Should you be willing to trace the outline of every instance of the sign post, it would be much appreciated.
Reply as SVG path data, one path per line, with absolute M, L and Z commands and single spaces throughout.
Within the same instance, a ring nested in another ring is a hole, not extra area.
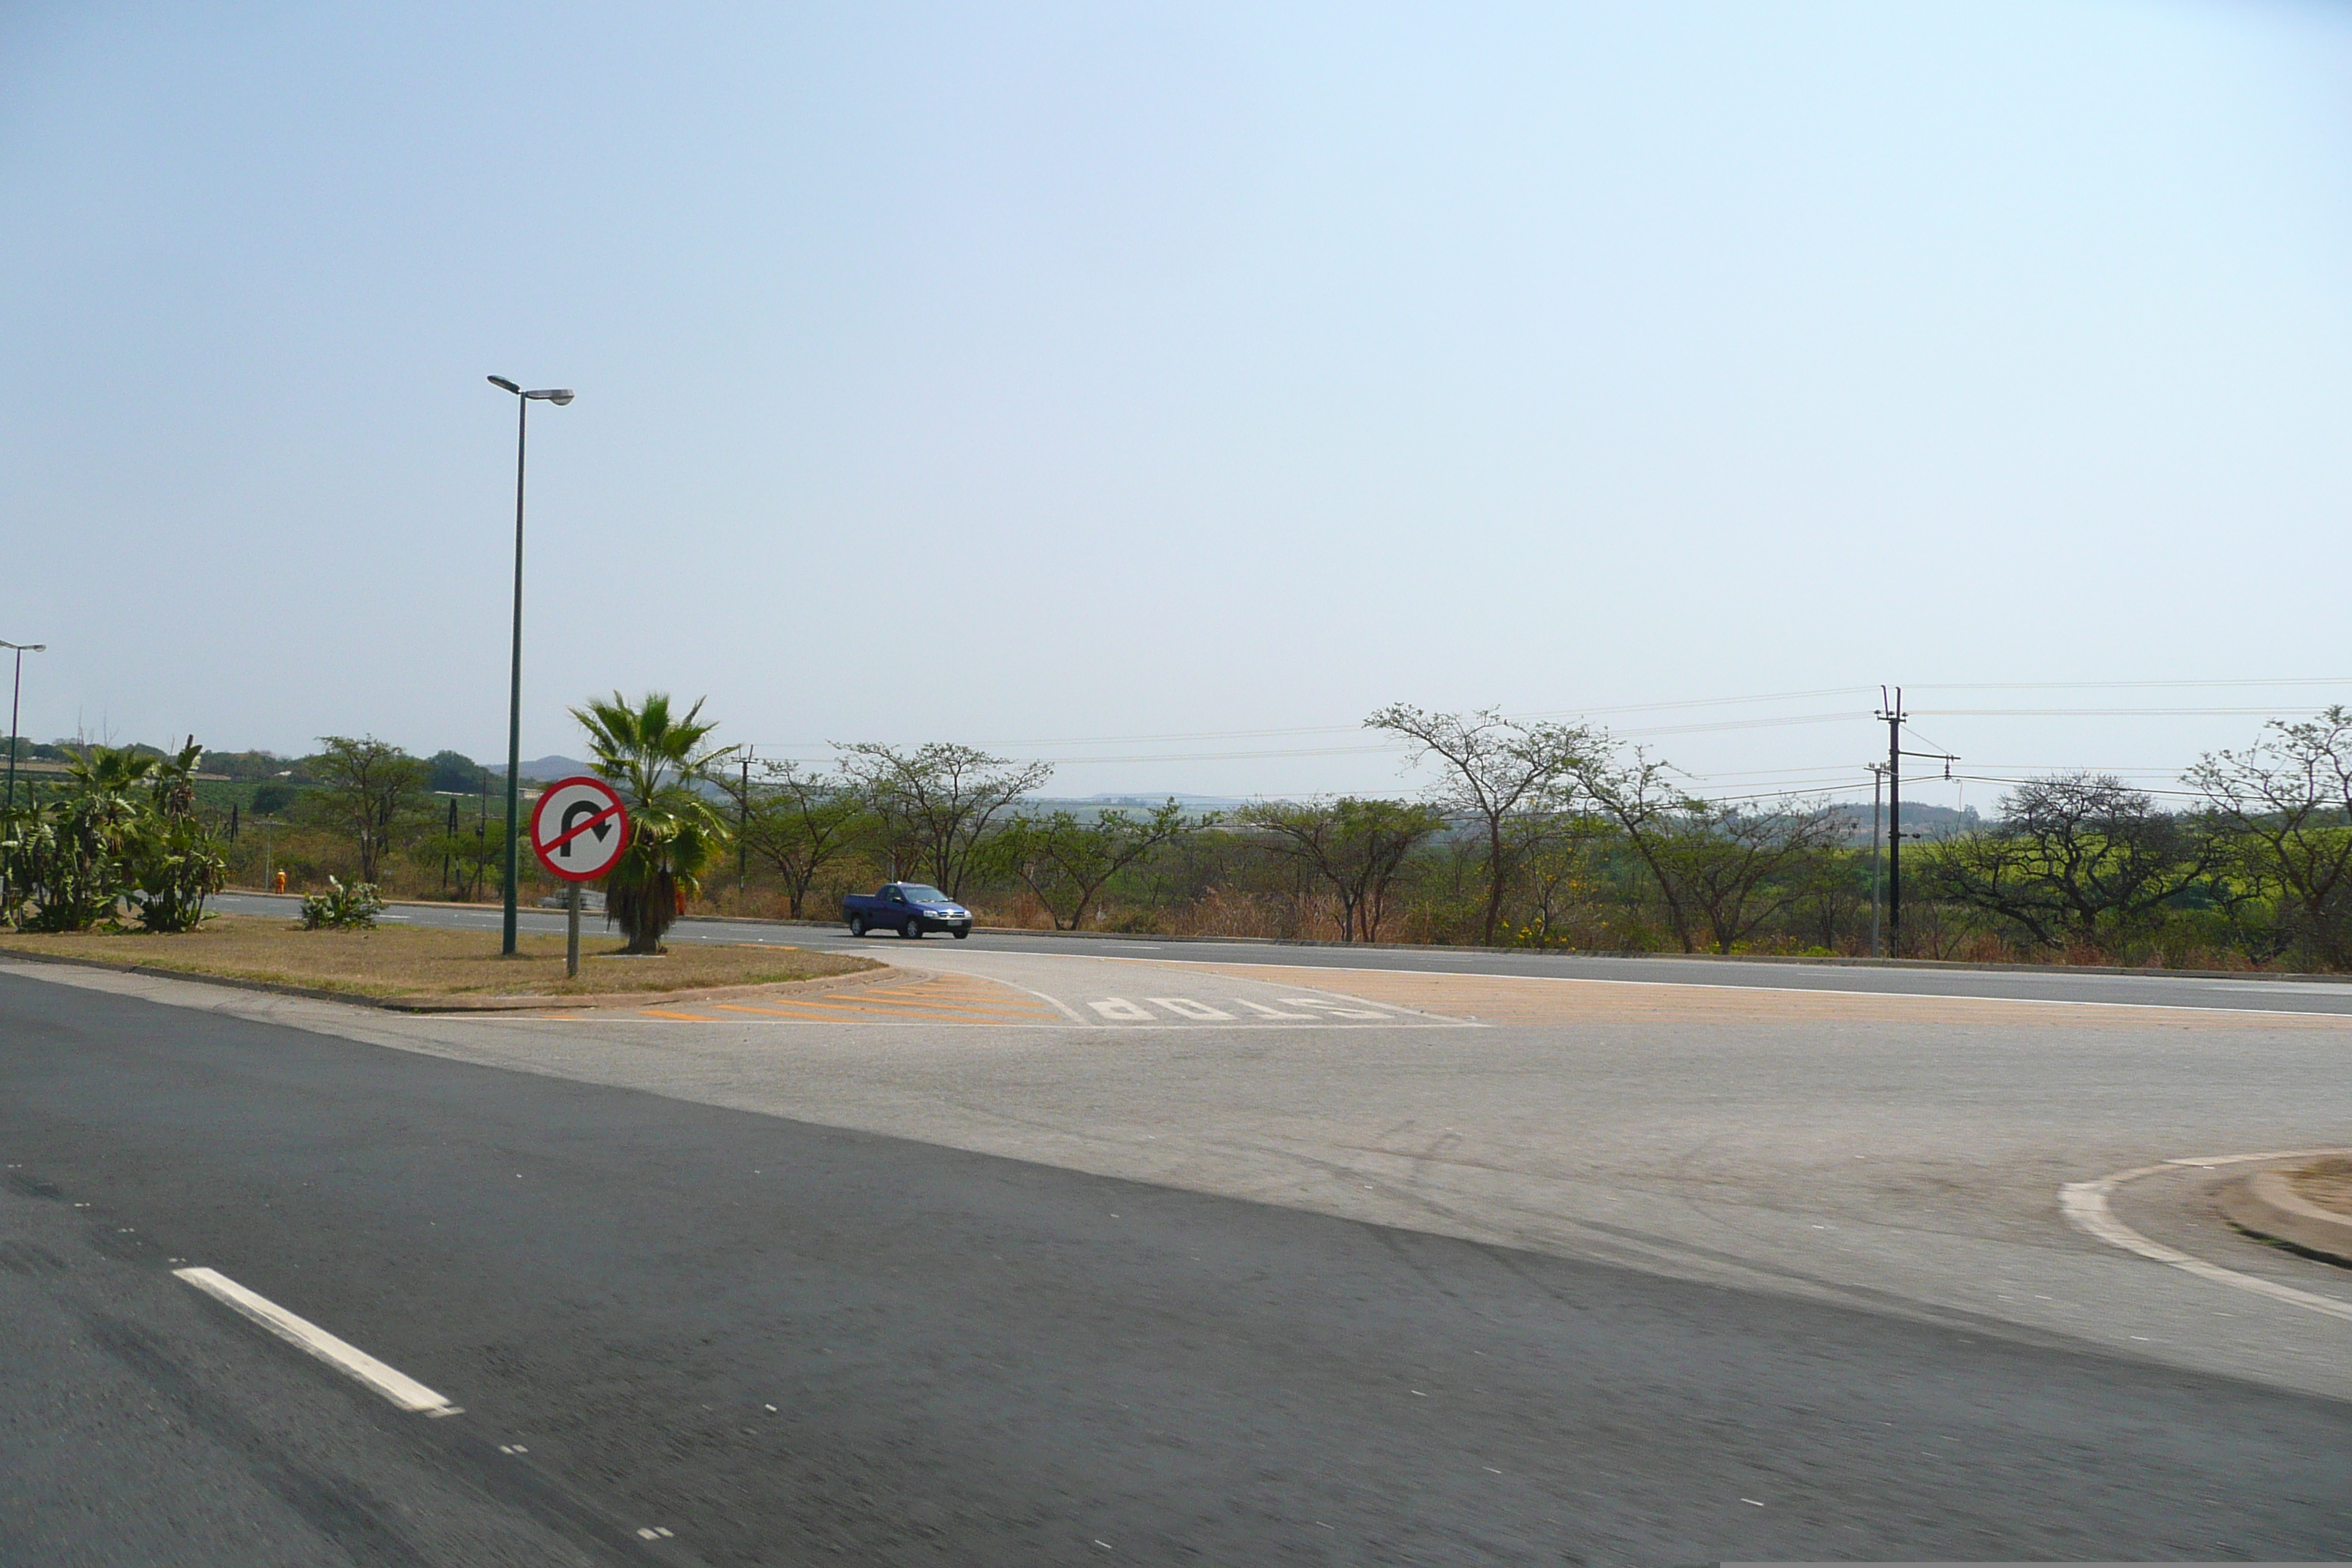
M 624 804 L 609 784 L 593 777 L 576 776 L 550 784 L 533 808 L 529 836 L 534 854 L 547 872 L 567 883 L 567 979 L 578 974 L 581 884 L 609 874 L 629 842 L 629 821 Z

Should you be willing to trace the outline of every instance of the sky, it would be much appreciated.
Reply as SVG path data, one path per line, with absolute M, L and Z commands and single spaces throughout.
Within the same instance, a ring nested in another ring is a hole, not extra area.
M 2003 777 L 2086 766 L 2162 784 L 2198 754 L 2352 693 L 2344 605 L 2352 534 L 2352 6 L 2270 3 L 1045 5 L 148 5 L 16 0 L 0 18 L 0 638 L 49 645 L 25 663 L 23 732 L 305 752 L 331 732 L 499 759 L 506 742 L 516 406 L 486 375 L 579 393 L 530 420 L 522 753 L 583 751 L 567 707 L 613 689 L 704 697 L 724 739 L 818 760 L 832 742 L 953 740 L 1057 763 L 1051 794 L 1402 792 L 1417 779 L 1359 722 L 1383 703 L 1590 720 L 1679 765 L 1713 794 L 1867 788 L 1881 684 L 1907 687 L 1915 748 L 1965 759 L 1918 798 L 1990 807 Z

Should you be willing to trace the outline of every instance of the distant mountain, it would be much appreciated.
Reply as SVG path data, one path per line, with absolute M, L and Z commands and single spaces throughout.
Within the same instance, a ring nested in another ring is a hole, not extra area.
M 587 761 L 561 754 L 550 754 L 537 759 L 526 760 L 520 764 L 520 776 L 525 782 L 548 782 L 576 775 L 593 775 L 596 771 L 594 764 Z M 502 763 L 484 764 L 493 777 L 503 778 L 507 770 Z

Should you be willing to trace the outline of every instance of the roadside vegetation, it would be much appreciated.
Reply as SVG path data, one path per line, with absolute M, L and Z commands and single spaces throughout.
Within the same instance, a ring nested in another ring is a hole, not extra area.
M 716 724 L 657 694 L 634 704 L 617 695 L 577 710 L 597 770 L 624 789 L 645 837 L 605 891 L 630 949 L 653 952 L 668 923 L 688 910 L 831 920 L 843 893 L 904 878 L 936 884 L 990 924 L 1181 934 L 1496 945 L 1568 950 L 1860 956 L 1871 952 L 1874 870 L 1866 813 L 1805 797 L 1734 803 L 1702 797 L 1671 764 L 1592 730 L 1390 706 L 1365 721 L 1411 746 L 1432 786 L 1413 795 L 1255 802 L 1226 814 L 1037 799 L 1051 770 L 959 744 L 843 743 L 833 765 L 747 760 L 715 743 Z M 2245 748 L 2206 755 L 2163 798 L 2109 776 L 2064 774 L 2018 784 L 1991 817 L 1905 847 L 1904 956 L 1975 961 L 2300 971 L 2352 971 L 2352 711 L 2338 706 L 2310 721 L 2266 724 Z M 327 737 L 308 759 L 66 748 L 67 770 L 24 782 L 0 845 L 8 869 L 7 921 L 26 930 L 184 929 L 222 882 L 259 888 L 282 870 L 294 892 L 370 883 L 392 899 L 498 899 L 502 782 L 455 752 L 415 758 L 372 738 Z M 533 903 L 556 887 L 528 868 L 521 897 Z

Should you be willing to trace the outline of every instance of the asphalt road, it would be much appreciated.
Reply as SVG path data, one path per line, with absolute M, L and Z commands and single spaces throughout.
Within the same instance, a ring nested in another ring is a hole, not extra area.
M 1151 940 L 982 931 L 967 940 L 975 950 L 1047 954 L 1087 952 L 1162 956 L 1194 961 L 1415 972 L 1555 977 L 1907 995 L 1956 996 L 2352 1015 L 2352 982 L 2330 979 L 2197 978 L 2161 973 L 2090 974 L 2062 970 L 1972 970 L 1763 963 L 1673 957 L 1583 957 L 1557 954 Z M 773 942 L 826 951 L 888 952 L 899 938 L 851 938 L 845 928 L 691 919 L 672 928 L 672 942 Z M 404 903 L 391 912 L 396 921 L 446 927 L 497 930 L 502 918 L 495 907 Z M 235 913 L 291 912 L 299 903 L 292 898 L 243 893 L 219 896 L 215 907 Z M 526 930 L 561 932 L 565 923 L 561 911 L 532 909 L 522 914 Z M 592 915 L 587 929 L 602 929 Z
M 1989 1325 L 1930 1322 L 1132 1182 L 530 1072 L 505 1071 L 95 990 L 0 974 L 0 1295 L 9 1325 L 0 1562 L 711 1563 L 1691 1562 L 1729 1558 L 2328 1558 L 2352 1546 L 2352 1405 Z M 174 1259 L 213 1267 L 447 1394 L 465 1413 L 440 1422 L 403 1414 L 176 1283 Z

